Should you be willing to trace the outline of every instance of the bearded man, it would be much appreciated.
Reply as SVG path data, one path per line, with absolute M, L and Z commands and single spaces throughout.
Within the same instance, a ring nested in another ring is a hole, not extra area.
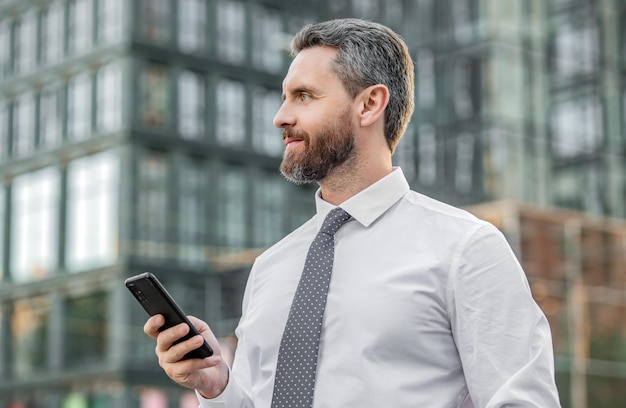
M 311 408 L 334 407 L 380 408 L 385 407 L 558 407 L 550 332 L 547 320 L 532 298 L 525 275 L 505 239 L 495 227 L 462 211 L 411 190 L 400 168 L 392 167 L 392 153 L 406 128 L 414 107 L 414 78 L 412 62 L 403 39 L 383 25 L 354 19 L 342 19 L 308 25 L 291 42 L 294 58 L 283 83 L 283 102 L 273 121 L 282 130 L 285 149 L 281 172 L 294 183 L 317 183 L 316 215 L 261 255 L 253 265 L 245 291 L 242 317 L 237 329 L 238 344 L 232 369 L 221 358 L 219 344 L 205 322 L 192 320 L 203 335 L 176 343 L 189 329 L 185 324 L 159 332 L 163 316 L 149 318 L 143 330 L 157 340 L 156 352 L 163 370 L 177 383 L 196 390 L 201 407 Z M 205 359 L 180 359 L 203 342 L 203 336 L 215 350 L 215 355 Z

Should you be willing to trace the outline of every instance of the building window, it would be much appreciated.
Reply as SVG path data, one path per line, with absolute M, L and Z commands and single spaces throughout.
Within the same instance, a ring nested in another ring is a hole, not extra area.
M 64 10 L 61 2 L 53 2 L 47 6 L 42 13 L 41 28 L 41 59 L 44 64 L 50 64 L 59 61 L 63 54 L 63 36 L 64 24 L 63 26 Z
M 418 173 L 419 183 L 426 186 L 431 186 L 435 184 L 437 180 L 437 141 L 435 127 L 429 124 L 422 124 L 418 130 Z
M 217 118 L 217 139 L 221 144 L 228 145 L 241 145 L 245 142 L 246 128 L 245 93 L 245 87 L 241 82 L 224 79 L 219 81 L 217 88 L 217 102 L 218 107 Z
M 68 46 L 70 54 L 80 54 L 89 50 L 92 45 L 93 7 L 92 0 L 70 0 L 69 5 L 68 38 Z
M 606 200 L 607 183 L 603 175 L 604 172 L 597 163 L 591 163 L 587 165 L 577 166 L 570 166 L 559 169 L 554 173 L 554 200 L 557 205 L 565 207 L 589 212 L 598 215 L 606 215 L 608 211 L 608 206 Z
M 57 266 L 58 226 L 60 178 L 58 170 L 50 167 L 38 171 L 17 176 L 13 181 L 11 222 L 12 240 L 10 262 L 10 272 L 14 281 L 20 282 L 38 279 L 49 276 Z
M 601 102 L 599 96 L 592 96 L 583 99 L 566 101 L 558 104 L 552 110 L 550 121 L 552 136 L 552 149 L 556 158 L 565 159 L 596 152 L 601 146 L 603 142 L 603 115 Z
M 246 47 L 245 40 L 246 28 L 245 7 L 243 3 L 239 1 L 219 1 L 217 4 L 217 30 L 218 36 L 217 43 L 219 56 L 225 61 L 235 64 L 240 64 L 244 61 L 246 53 Z
M 136 213 L 137 223 L 137 236 L 136 255 L 143 257 L 157 259 L 168 259 L 173 257 L 168 244 L 170 218 L 168 210 L 168 167 L 167 155 L 155 151 L 146 153 L 139 161 L 138 176 L 138 193 Z
M 12 373 L 16 378 L 27 379 L 46 369 L 48 353 L 48 340 L 50 307 L 48 299 L 42 296 L 37 296 L 16 300 L 13 304 L 11 320 L 11 345 Z
M 65 350 L 64 355 L 68 366 L 75 366 L 92 363 L 97 363 L 103 360 L 106 355 L 107 347 L 107 328 L 108 306 L 106 293 L 97 292 L 86 295 L 68 298 L 65 303 L 65 311 L 64 342 Z
M 203 75 L 187 70 L 180 73 L 178 81 L 178 132 L 183 138 L 190 139 L 201 139 L 205 131 L 205 127 L 204 123 L 206 115 L 205 92 L 205 80 Z
M 252 43 L 252 58 L 254 65 L 261 69 L 274 73 L 279 72 L 282 68 L 283 62 L 282 58 L 283 52 L 281 49 L 281 34 L 283 30 L 280 16 L 277 11 L 257 5 L 254 12 Z
M 400 25 L 406 17 L 406 11 L 403 5 L 403 0 L 386 0 L 384 3 L 384 18 L 385 24 L 397 31 L 401 31 Z
M 4 234 L 5 228 L 5 221 L 6 217 L 5 215 L 6 207 L 5 203 L 6 197 L 6 190 L 4 185 L 0 183 L 0 284 L 5 279 L 4 262 L 4 243 L 6 242 L 6 238 Z M 0 305 L 0 326 L 2 323 L 2 308 Z M 0 337 L 2 331 L 0 328 Z
M 409 125 L 397 146 L 393 156 L 394 165 L 401 167 L 405 176 L 409 180 L 413 180 L 416 172 L 415 159 L 416 155 L 415 148 L 415 140 L 413 131 L 413 127 Z
M 35 100 L 32 92 L 21 93 L 15 100 L 13 107 L 13 155 L 16 157 L 22 157 L 34 152 L 35 144 Z
M 9 107 L 7 103 L 4 99 L 0 98 L 0 163 L 1 163 L 10 157 L 10 145 L 9 141 L 10 137 L 9 126 Z
M 372 20 L 378 20 L 382 14 L 380 9 L 383 5 L 379 3 L 379 0 L 352 0 L 352 7 L 353 13 L 355 17 Z
M 178 21 L 178 48 L 185 52 L 191 53 L 204 51 L 206 47 L 206 0 L 179 0 Z
M 480 89 L 479 79 L 480 77 L 480 63 L 478 60 L 467 58 L 456 59 L 452 68 L 452 80 L 451 97 L 456 118 L 462 120 L 471 118 L 479 113 Z
M 278 156 L 282 154 L 284 146 L 282 142 L 281 131 L 273 125 L 273 119 L 281 105 L 281 93 L 276 91 L 270 91 L 259 87 L 254 94 L 253 107 L 253 123 L 252 142 L 256 150 L 265 153 L 269 155 Z
M 79 271 L 109 265 L 115 262 L 118 254 L 118 234 L 117 230 L 118 220 L 118 208 L 119 162 L 118 155 L 112 151 L 107 151 L 75 160 L 68 165 L 67 222 L 67 247 L 66 266 L 71 271 Z
M 140 108 L 141 120 L 145 124 L 152 127 L 164 127 L 168 122 L 169 89 L 168 76 L 168 72 L 165 66 L 154 64 L 147 67 L 141 72 L 139 84 L 140 84 Z
M 573 18 L 566 21 L 559 22 L 555 24 L 554 42 L 554 58 L 552 66 L 555 73 L 566 77 L 583 74 L 589 74 L 598 70 L 600 59 L 600 37 L 598 23 L 593 12 L 590 14 L 579 17 L 575 16 L 568 16 Z
M 72 141 L 77 141 L 84 140 L 90 137 L 91 131 L 91 79 L 89 73 L 81 73 L 71 79 L 68 85 L 67 122 L 67 131 L 68 139 Z
M 22 16 L 20 20 L 16 21 L 15 26 L 15 68 L 17 72 L 22 73 L 28 72 L 35 66 L 36 58 L 36 26 L 37 22 L 35 13 L 31 11 Z
M 451 13 L 454 36 L 455 40 L 459 43 L 466 43 L 470 41 L 474 38 L 473 27 L 474 21 L 476 18 L 475 14 L 476 4 L 476 0 L 457 0 L 452 2 L 451 3 Z
M 62 138 L 61 134 L 62 116 L 62 106 L 60 98 L 60 90 L 57 86 L 49 85 L 42 89 L 40 96 L 40 103 L 39 142 L 39 147 L 45 149 L 54 148 L 60 146 Z
M 280 240 L 284 232 L 283 221 L 283 211 L 285 200 L 284 189 L 286 184 L 282 177 L 277 177 L 273 175 L 265 174 L 254 182 L 254 207 L 253 222 L 254 228 L 253 233 L 254 247 L 268 247 Z
M 171 37 L 170 4 L 170 0 L 140 0 L 139 6 L 140 8 L 140 24 L 142 37 L 154 43 L 163 44 L 168 43 Z
M 104 1 L 100 0 L 98 3 L 98 39 L 101 44 L 114 44 L 120 41 L 123 35 L 123 7 L 124 3 L 123 0 L 108 0 Z
M 416 61 L 417 81 L 418 83 L 416 88 L 417 94 L 417 106 L 422 109 L 427 109 L 434 108 L 436 100 L 435 63 L 434 53 L 429 49 L 425 48 L 418 51 Z
M 220 174 L 218 193 L 219 201 L 219 207 L 218 211 L 219 215 L 217 218 L 219 239 L 220 244 L 228 248 L 235 249 L 244 247 L 246 242 L 247 206 L 248 201 L 246 197 L 247 188 L 246 183 L 247 176 L 243 168 L 234 166 L 225 166 L 223 170 Z
M 425 42 L 431 40 L 434 36 L 439 26 L 437 16 L 435 2 L 434 0 L 418 0 L 420 1 L 405 2 L 406 6 L 405 14 L 403 20 L 403 31 L 405 38 L 417 38 Z
M 11 55 L 10 26 L 7 21 L 0 21 L 0 79 L 8 76 L 11 70 Z
M 456 147 L 455 174 L 454 182 L 456 190 L 461 193 L 470 193 L 473 187 L 474 167 L 474 153 L 475 143 L 474 136 L 468 133 L 463 133 L 456 138 Z
M 207 209 L 207 200 L 209 188 L 207 181 L 207 170 L 203 161 L 187 158 L 181 162 L 178 184 L 178 200 L 179 260 L 182 265 L 193 267 L 202 267 L 207 265 L 208 228 L 209 224 Z
M 97 128 L 100 133 L 106 133 L 118 130 L 121 126 L 122 118 L 121 119 L 123 102 L 122 93 L 122 70 L 119 62 L 113 62 L 103 67 L 98 71 L 97 78 Z

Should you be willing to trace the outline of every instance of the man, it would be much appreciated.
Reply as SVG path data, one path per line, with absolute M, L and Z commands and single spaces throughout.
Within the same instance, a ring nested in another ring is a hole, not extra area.
M 295 183 L 318 182 L 317 215 L 260 256 L 252 268 L 244 297 L 242 318 L 237 329 L 238 345 L 232 371 L 221 358 L 219 345 L 205 322 L 192 320 L 216 352 L 205 360 L 179 360 L 202 342 L 201 336 L 173 346 L 173 342 L 189 331 L 185 324 L 157 333 L 164 320 L 159 315 L 148 320 L 143 330 L 157 340 L 156 352 L 161 366 L 175 382 L 196 390 L 202 407 L 486 407 L 559 407 L 554 378 L 549 324 L 532 298 L 526 278 L 504 238 L 494 227 L 460 210 L 411 191 L 401 169 L 392 167 L 391 156 L 413 112 L 413 66 L 404 41 L 383 25 L 348 18 L 305 26 L 292 42 L 293 61 L 283 83 L 283 103 L 273 122 L 282 130 L 286 148 L 280 171 Z M 327 244 L 316 244 L 326 216 L 339 206 L 348 219 L 330 238 L 332 280 L 319 296 L 323 317 L 315 335 L 302 328 L 317 305 L 300 306 L 314 289 L 299 290 L 309 281 L 309 245 L 313 252 Z M 313 349 L 312 375 L 297 363 L 306 349 Z M 314 346 L 304 345 L 315 336 Z M 305 402 L 293 402 L 306 394 Z M 292 319 L 302 319 L 293 327 Z

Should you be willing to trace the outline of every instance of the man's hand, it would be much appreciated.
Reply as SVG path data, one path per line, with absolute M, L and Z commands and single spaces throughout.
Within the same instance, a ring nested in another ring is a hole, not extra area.
M 148 336 L 157 339 L 156 352 L 160 366 L 171 379 L 182 386 L 198 390 L 203 397 L 208 399 L 215 398 L 223 392 L 228 382 L 229 368 L 221 356 L 221 351 L 218 341 L 206 323 L 192 316 L 188 316 L 190 320 L 199 331 L 202 336 L 195 336 L 183 342 L 173 345 L 174 342 L 189 332 L 189 327 L 183 323 L 160 332 L 159 328 L 165 323 L 162 315 L 155 315 L 148 319 L 144 327 L 144 331 Z M 213 356 L 203 359 L 193 359 L 181 360 L 187 353 L 199 347 L 203 341 L 203 337 L 214 351 Z

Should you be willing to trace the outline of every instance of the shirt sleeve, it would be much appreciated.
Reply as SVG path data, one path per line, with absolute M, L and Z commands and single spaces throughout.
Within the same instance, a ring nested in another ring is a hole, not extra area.
M 229 381 L 224 391 L 218 397 L 211 399 L 205 399 L 196 389 L 196 394 L 198 399 L 200 408 L 229 408 L 234 407 L 249 408 L 253 408 L 253 404 L 246 398 L 244 393 L 238 385 L 236 381 L 230 380 Z M 230 377 L 232 380 L 232 373 L 229 373 Z
M 541 407 L 560 407 L 554 376 L 554 359 L 550 329 L 547 319 L 532 297 L 526 276 L 503 235 L 493 226 L 486 224 L 467 236 L 453 260 L 448 285 L 449 310 L 453 334 L 461 360 L 468 388 L 474 405 L 478 408 L 494 408 L 508 406 Z

